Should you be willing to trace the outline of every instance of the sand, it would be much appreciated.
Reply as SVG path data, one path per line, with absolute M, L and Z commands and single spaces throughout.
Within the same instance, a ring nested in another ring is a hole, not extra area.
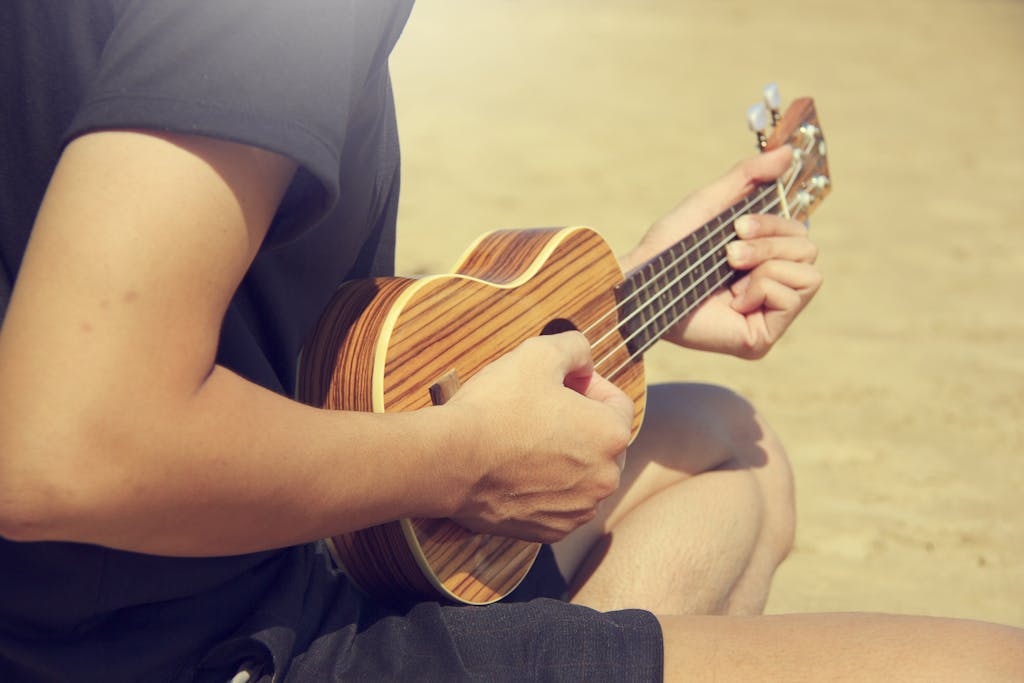
M 756 363 L 668 347 L 655 349 L 647 356 L 650 379 L 711 381 L 732 387 L 754 401 L 787 443 L 798 487 L 799 525 L 795 550 L 778 573 L 768 612 L 865 610 L 957 616 L 1024 625 L 1024 312 L 1020 299 L 1024 256 L 1024 3 L 1017 0 L 862 0 L 845 3 L 781 0 L 776 3 L 578 0 L 420 0 L 393 59 L 405 172 L 400 218 L 400 273 L 445 272 L 476 235 L 493 228 L 580 224 L 596 227 L 618 251 L 625 249 L 656 216 L 754 150 L 744 115 L 765 82 L 777 81 L 784 97 L 813 96 L 828 140 L 834 191 L 811 222 L 826 286 L 770 356 Z

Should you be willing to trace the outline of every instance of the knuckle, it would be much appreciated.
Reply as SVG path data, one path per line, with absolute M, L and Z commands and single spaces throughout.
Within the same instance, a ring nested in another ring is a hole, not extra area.
M 618 489 L 620 478 L 618 468 L 615 466 L 615 474 L 608 477 L 598 484 L 596 491 L 597 496 L 600 501 L 612 495 Z
M 557 363 L 563 354 L 559 347 L 558 341 L 549 336 L 529 337 L 522 342 L 519 348 L 528 357 L 523 361 L 533 366 L 546 366 L 553 363 Z
M 816 293 L 822 286 L 824 282 L 824 276 L 820 271 L 814 270 L 811 275 L 808 289 L 813 293 Z
M 760 360 L 766 356 L 770 350 L 769 346 L 766 345 L 764 346 L 752 349 L 750 351 L 745 358 L 747 360 Z
M 759 343 L 753 340 L 747 340 L 739 349 L 737 355 L 745 360 L 758 360 L 764 357 L 767 353 L 769 349 L 768 345 Z
M 604 454 L 613 459 L 628 448 L 631 432 L 631 424 L 623 420 L 615 419 L 617 420 L 609 420 L 607 425 L 608 429 L 607 433 L 604 438 Z
M 599 474 L 595 479 L 593 485 L 593 494 L 597 501 L 603 500 L 614 493 L 618 489 L 620 481 L 621 473 L 620 469 L 616 461 L 609 461 Z
M 816 261 L 819 255 L 820 251 L 819 247 L 813 242 L 809 242 L 808 252 L 810 263 Z
M 575 346 L 589 351 L 590 345 L 586 337 L 581 331 L 575 330 L 570 330 L 563 333 L 561 333 L 570 346 Z
M 744 241 L 741 245 L 732 255 L 735 267 L 740 270 L 750 272 L 764 260 L 760 252 L 759 246 L 752 241 Z
M 767 283 L 779 281 L 785 274 L 790 267 L 791 263 L 780 259 L 771 259 L 765 261 L 758 269 L 757 275 L 763 283 Z
M 571 532 L 561 529 L 545 529 L 537 534 L 537 540 L 543 543 L 551 544 L 563 540 Z
M 758 175 L 756 172 L 758 156 L 746 158 L 738 163 L 733 167 L 733 171 L 739 178 L 742 183 L 749 184 L 756 181 Z
M 547 538 L 545 542 L 551 543 L 559 541 L 565 538 L 574 531 L 596 517 L 597 513 L 596 507 L 590 507 L 572 515 L 558 518 L 550 522 L 543 531 Z
M 522 341 L 519 347 L 525 351 L 530 352 L 542 352 L 550 345 L 550 341 L 541 336 L 530 337 Z
M 782 308 L 789 309 L 795 311 L 799 311 L 805 303 L 799 291 L 787 288 L 780 293 L 780 304 Z
M 553 334 L 544 334 L 525 339 L 520 346 L 526 351 L 532 354 L 538 354 L 541 358 L 558 359 L 568 353 L 573 353 L 582 348 L 589 349 L 589 343 L 581 331 L 570 330 Z
M 631 420 L 628 422 L 620 422 L 613 445 L 614 454 L 617 456 L 626 450 L 629 445 L 632 432 L 632 423 Z
M 597 507 L 593 507 L 588 510 L 583 512 L 576 517 L 574 525 L 571 531 L 593 520 L 597 515 Z

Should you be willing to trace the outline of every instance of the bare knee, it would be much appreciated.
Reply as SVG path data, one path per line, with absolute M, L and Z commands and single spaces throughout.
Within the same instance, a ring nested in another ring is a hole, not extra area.
M 670 439 L 688 446 L 676 451 L 688 453 L 689 462 L 680 465 L 694 467 L 694 450 L 702 453 L 699 466 L 704 470 L 690 471 L 694 475 L 714 469 L 745 470 L 756 482 L 764 514 L 764 524 L 761 541 L 771 548 L 772 553 L 780 562 L 791 550 L 795 535 L 795 496 L 792 472 L 788 457 L 779 437 L 747 399 L 724 387 L 707 384 L 665 384 L 652 387 L 648 403 L 650 416 L 661 423 L 672 425 Z
M 656 432 L 667 447 L 662 449 L 665 453 L 678 453 L 683 460 L 676 467 L 694 474 L 721 467 L 729 463 L 745 467 L 755 467 L 767 465 L 767 454 L 762 446 L 768 436 L 766 445 L 773 450 L 782 450 L 773 433 L 766 433 L 766 426 L 751 403 L 737 393 L 721 386 L 706 384 L 661 384 L 650 387 L 644 428 L 641 432 L 641 438 L 652 431 Z
M 757 482 L 763 497 L 764 511 L 764 524 L 760 541 L 770 549 L 777 562 L 781 562 L 791 551 L 795 540 L 796 513 L 795 490 L 791 464 L 779 437 L 760 414 L 754 411 L 753 419 L 757 425 L 757 440 L 752 442 L 741 436 L 742 432 L 733 432 L 735 440 L 731 444 L 735 454 L 733 459 L 722 466 L 729 468 L 743 468 L 750 472 Z M 737 396 L 736 400 L 746 402 L 743 398 Z

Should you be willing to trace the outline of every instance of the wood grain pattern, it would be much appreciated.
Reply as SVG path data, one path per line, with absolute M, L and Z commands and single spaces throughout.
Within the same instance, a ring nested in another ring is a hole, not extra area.
M 388 412 L 414 410 L 431 405 L 430 385 L 454 369 L 464 382 L 488 363 L 530 337 L 540 335 L 556 321 L 555 329 L 583 329 L 594 345 L 594 357 L 606 356 L 626 367 L 614 381 L 635 400 L 634 435 L 642 420 L 645 397 L 642 363 L 631 359 L 618 331 L 613 287 L 622 277 L 616 257 L 597 234 L 585 228 L 498 231 L 482 238 L 463 258 L 456 273 L 419 279 L 378 279 L 346 284 L 337 292 L 306 347 L 300 367 L 299 400 L 330 409 Z M 392 600 L 432 594 L 463 603 L 484 604 L 498 600 L 515 588 L 532 566 L 540 545 L 515 539 L 474 534 L 448 520 L 400 520 L 328 539 L 334 558 L 358 585 L 368 592 Z

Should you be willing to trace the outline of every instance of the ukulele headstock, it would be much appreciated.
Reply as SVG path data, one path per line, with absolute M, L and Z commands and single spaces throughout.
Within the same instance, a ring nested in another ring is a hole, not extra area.
M 773 84 L 764 88 L 764 101 L 748 109 L 748 124 L 757 135 L 759 148 L 765 152 L 788 144 L 793 148 L 793 165 L 779 179 L 779 185 L 785 197 L 790 217 L 805 221 L 832 189 L 827 160 L 827 148 L 812 98 L 799 98 L 788 107 L 784 114 L 780 114 L 778 88 Z

